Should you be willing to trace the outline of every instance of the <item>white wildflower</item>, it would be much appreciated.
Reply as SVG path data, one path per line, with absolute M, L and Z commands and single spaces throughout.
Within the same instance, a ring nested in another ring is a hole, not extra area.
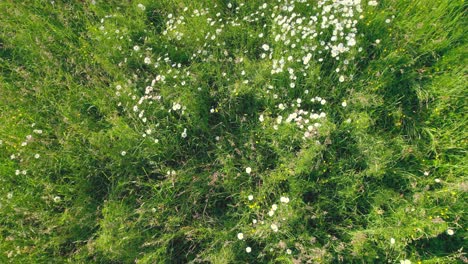
M 271 224 L 270 227 L 274 232 L 278 232 L 278 226 L 275 224 Z
M 137 5 L 138 7 L 139 8 L 143 11 L 147 8 L 142 4 L 140 3 Z

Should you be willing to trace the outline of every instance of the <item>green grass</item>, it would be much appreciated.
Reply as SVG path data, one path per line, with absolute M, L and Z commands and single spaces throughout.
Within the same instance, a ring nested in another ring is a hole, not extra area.
M 0 1 L 0 263 L 394 263 L 407 259 L 415 263 L 466 263 L 467 136 L 466 71 L 467 58 L 465 0 L 380 0 L 375 7 L 362 0 L 363 18 L 356 13 L 357 44 L 336 60 L 319 44 L 334 34 L 329 27 L 314 39 L 298 40 L 297 47 L 318 46 L 306 68 L 303 63 L 301 49 L 293 48 L 285 41 L 274 41 L 278 29 L 271 13 L 289 13 L 270 8 L 286 1 L 270 1 L 264 10 L 261 1 L 233 0 L 229 9 L 228 1 L 180 0 L 141 1 L 144 11 L 133 1 Z M 303 140 L 305 130 L 285 121 L 295 108 L 326 113 L 326 117 L 317 119 L 321 127 L 311 128 L 311 137 Z M 306 17 L 317 14 L 316 1 L 310 1 L 310 7 L 298 0 L 293 12 Z M 273 58 L 279 61 L 284 51 L 293 56 L 281 73 L 271 74 Z M 147 94 L 161 97 L 138 103 L 148 85 L 154 88 Z M 287 68 L 293 69 L 295 88 L 290 88 L 291 78 Z M 326 100 L 325 104 L 309 101 L 317 96 Z M 170 28 L 182 15 L 183 19 L 174 31 Z M 207 13 L 193 17 L 194 9 Z M 277 124 L 277 115 L 283 115 L 282 124 Z M 289 197 L 289 203 L 280 202 L 281 197 Z M 325 20 L 319 12 L 317 24 Z M 159 74 L 166 78 L 153 83 Z M 278 107 L 279 103 L 287 104 L 284 111 Z M 264 43 L 269 43 L 269 51 L 262 49 Z M 151 64 L 145 64 L 144 57 L 150 57 Z M 279 226 L 275 233 L 271 224 Z

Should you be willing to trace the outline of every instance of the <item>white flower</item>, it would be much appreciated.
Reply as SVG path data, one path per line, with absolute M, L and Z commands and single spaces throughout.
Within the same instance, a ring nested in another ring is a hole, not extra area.
M 427 172 L 426 170 L 424 173 L 425 176 L 428 176 L 429 174 L 428 170 Z
M 137 45 L 136 45 L 132 48 L 136 51 L 139 51 L 140 49 L 141 48 Z
M 279 208 L 278 207 L 277 204 L 273 204 L 272 206 L 272 210 L 275 211 Z
M 343 106 L 341 107 L 346 107 L 347 106 L 347 102 L 345 101 L 343 101 L 341 105 Z
M 245 170 L 247 174 L 250 174 L 252 170 L 250 167 L 247 167 Z
M 13 194 L 14 193 L 10 192 L 7 194 L 7 198 L 10 199 L 13 197 Z
M 253 224 L 256 224 L 258 222 L 256 221 L 258 220 L 254 219 L 252 220 Z
M 303 64 L 305 65 L 309 64 L 310 60 L 312 56 L 312 55 L 313 54 L 309 53 L 304 57 L 303 58 Z
M 247 253 L 250 253 L 252 251 L 251 247 L 246 247 L 246 249 L 245 249 Z
M 445 232 L 447 232 L 447 234 L 451 236 L 454 235 L 454 231 L 451 229 L 449 229 Z
M 140 3 L 137 5 L 138 7 L 139 8 L 143 11 L 147 8 L 142 4 Z
M 187 136 L 187 130 L 186 127 L 181 135 L 182 138 L 186 138 Z
M 282 196 L 280 199 L 281 202 L 284 203 L 289 203 L 290 199 L 287 197 Z
M 274 215 L 274 211 L 272 210 L 271 209 L 268 213 L 268 214 L 270 217 Z
M 291 249 L 287 249 L 286 252 L 288 254 L 292 254 L 292 253 Z
M 442 181 L 440 179 L 436 178 L 435 181 L 436 183 L 440 183 Z
M 253 195 L 248 195 L 248 200 L 251 201 L 254 199 Z
M 263 44 L 262 47 L 263 50 L 268 51 L 270 48 L 268 44 Z
M 150 64 L 151 63 L 151 59 L 149 57 L 145 57 L 144 62 L 146 64 Z
M 243 233 L 239 233 L 238 232 L 237 237 L 239 240 L 243 240 L 244 237 Z
M 57 203 L 61 201 L 61 197 L 59 196 L 55 196 L 53 199 L 53 201 Z
M 345 78 L 342 74 L 339 78 L 340 83 L 341 82 L 344 82 Z
M 392 238 L 391 237 L 390 242 L 392 245 L 395 244 L 395 240 L 396 239 Z
M 411 261 L 407 259 L 403 260 L 400 260 L 400 264 L 411 264 Z
M 373 6 L 377 6 L 378 4 L 378 2 L 374 0 L 371 1 L 370 2 L 369 0 L 368 5 Z
M 175 110 L 180 110 L 181 109 L 181 105 L 178 103 L 173 103 L 172 110 L 177 111 Z
M 264 117 L 262 113 L 259 117 L 259 121 L 262 122 L 264 121 Z
M 33 156 L 37 159 L 40 158 L 40 154 L 36 154 Z
M 271 226 L 271 228 L 274 232 L 278 232 L 278 226 L 275 224 L 271 224 L 270 228 Z
M 378 39 L 375 41 L 377 45 L 378 44 L 380 43 L 380 39 Z

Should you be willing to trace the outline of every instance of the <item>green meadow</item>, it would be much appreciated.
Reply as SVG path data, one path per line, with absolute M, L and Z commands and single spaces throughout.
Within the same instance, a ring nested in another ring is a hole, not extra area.
M 196 0 L 87 1 L 4 0 L 0 2 L 0 263 L 403 263 L 467 263 L 467 134 L 467 7 L 464 0 Z

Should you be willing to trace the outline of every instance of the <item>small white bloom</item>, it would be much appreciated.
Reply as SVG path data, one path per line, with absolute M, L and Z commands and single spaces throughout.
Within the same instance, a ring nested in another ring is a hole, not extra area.
M 411 264 L 411 261 L 407 259 L 403 260 L 400 260 L 400 264 Z
M 454 235 L 454 231 L 451 229 L 449 229 L 445 232 L 447 232 L 447 234 L 451 236 Z
M 176 111 L 181 109 L 181 105 L 178 103 L 173 103 L 172 110 Z
M 145 57 L 144 62 L 146 64 L 150 64 L 151 63 L 151 59 L 149 57 Z
M 55 196 L 53 199 L 53 201 L 57 203 L 61 201 L 61 197 L 59 196 Z
M 247 253 L 250 253 L 252 251 L 251 247 L 246 247 L 246 249 L 245 249 Z
M 274 211 L 272 210 L 271 209 L 268 213 L 268 214 L 270 217 L 274 215 Z
M 343 106 L 341 107 L 346 107 L 347 106 L 347 102 L 345 101 L 343 101 L 341 105 Z
M 378 39 L 375 41 L 377 45 L 378 44 L 381 42 L 380 39 Z
M 341 82 L 344 82 L 345 78 L 342 74 L 339 78 L 340 83 Z
M 33 156 L 37 159 L 40 158 L 40 154 L 36 154 Z
M 282 196 L 280 199 L 281 202 L 284 203 L 289 203 L 290 199 L 287 197 Z
M 287 249 L 286 252 L 288 254 L 292 254 L 292 253 L 291 249 Z
M 183 133 L 181 135 L 182 138 L 186 138 L 187 136 L 187 129 L 184 129 Z
M 250 167 L 247 167 L 245 170 L 247 174 L 250 174 L 252 170 Z
M 370 2 L 369 0 L 368 5 L 373 6 L 377 6 L 378 4 L 378 2 L 374 0 L 371 1 Z
M 427 172 L 426 170 L 424 173 L 425 176 L 428 176 L 429 174 L 428 170 Z
M 273 204 L 272 206 L 272 210 L 275 211 L 279 208 L 278 207 L 277 204 Z
M 390 242 L 392 245 L 395 244 L 395 240 L 396 239 L 392 238 L 391 237 Z
M 263 44 L 262 47 L 263 50 L 268 51 L 270 48 L 268 44 Z
M 253 195 L 248 195 L 248 200 L 251 201 L 254 199 Z
M 254 219 L 252 220 L 253 224 L 256 224 L 258 222 L 256 221 L 258 220 Z
M 239 233 L 238 232 L 237 237 L 239 240 L 243 240 L 244 238 L 244 237 L 243 233 Z
M 7 194 L 7 198 L 10 199 L 13 197 L 13 194 L 14 193 L 10 192 Z
M 262 122 L 264 121 L 264 117 L 262 113 L 259 117 L 259 121 Z
M 126 154 L 126 151 L 122 151 L 121 154 L 123 156 L 127 155 Z
M 275 224 L 271 224 L 270 228 L 271 226 L 271 228 L 274 232 L 278 232 L 278 226 Z
M 138 7 L 139 8 L 143 11 L 147 8 L 142 4 L 140 3 L 137 5 Z
M 140 49 L 141 48 L 137 45 L 136 45 L 132 48 L 136 51 L 139 51 Z
M 440 183 L 442 181 L 440 179 L 436 178 L 435 181 L 436 183 Z

